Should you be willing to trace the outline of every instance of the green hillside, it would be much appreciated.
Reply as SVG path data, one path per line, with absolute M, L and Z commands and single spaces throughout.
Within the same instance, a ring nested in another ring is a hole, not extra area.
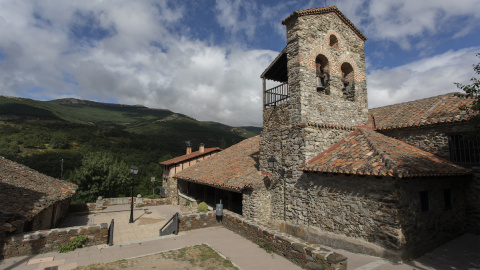
M 258 134 L 255 129 L 249 130 L 239 127 L 233 127 L 214 122 L 200 122 L 188 116 L 161 109 L 150 109 L 140 105 L 135 106 L 101 103 L 74 99 L 65 99 L 50 101 L 38 101 L 29 99 L 0 96 L 0 155 L 26 165 L 50 176 L 60 178 L 61 174 L 61 160 L 63 159 L 63 179 L 78 183 L 88 179 L 97 179 L 97 184 L 80 185 L 80 189 L 89 189 L 79 191 L 80 200 L 92 200 L 99 195 L 107 197 L 129 194 L 128 187 L 128 168 L 131 164 L 140 166 L 140 172 L 136 179 L 138 191 L 135 193 L 151 194 L 154 186 L 160 185 L 162 171 L 158 161 L 185 154 L 185 141 L 191 141 L 194 152 L 200 143 L 204 143 L 206 147 L 218 147 L 225 148 L 244 139 Z M 108 175 L 112 176 L 112 170 L 117 173 L 112 181 L 116 185 L 104 187 Z M 158 180 L 153 186 L 149 180 L 153 177 Z

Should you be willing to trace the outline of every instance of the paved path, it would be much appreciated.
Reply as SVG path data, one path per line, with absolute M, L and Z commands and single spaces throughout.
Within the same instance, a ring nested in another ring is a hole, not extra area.
M 72 252 L 62 254 L 54 252 L 36 255 L 16 257 L 0 261 L 0 269 L 24 269 L 28 270 L 43 269 L 57 265 L 59 270 L 70 269 L 80 266 L 148 255 L 166 251 L 204 243 L 208 244 L 229 259 L 241 269 L 247 270 L 288 269 L 301 269 L 281 256 L 268 253 L 257 245 L 227 229 L 220 227 L 214 227 L 182 232 L 178 235 L 158 237 L 158 227 L 171 217 L 180 208 L 173 206 L 158 206 L 135 209 L 134 214 L 135 223 L 128 225 L 129 215 L 128 206 L 111 206 L 102 211 L 91 215 L 70 217 L 66 224 L 77 225 L 93 224 L 115 219 L 115 237 L 113 246 L 102 245 L 78 249 Z M 348 269 L 367 270 L 373 269 L 377 270 L 388 269 L 400 270 L 423 269 L 480 269 L 480 236 L 476 235 L 466 234 L 411 262 L 399 264 L 380 258 L 361 254 L 355 254 L 347 251 L 330 249 L 348 257 Z M 143 230 L 148 227 L 153 231 Z

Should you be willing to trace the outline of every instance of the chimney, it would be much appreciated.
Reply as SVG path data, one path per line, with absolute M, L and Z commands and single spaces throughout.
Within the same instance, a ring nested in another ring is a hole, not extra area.
M 203 153 L 204 151 L 204 145 L 202 142 L 199 147 L 199 153 Z
M 185 144 L 186 142 L 186 154 L 190 154 L 192 152 L 191 143 L 190 141 L 186 141 Z

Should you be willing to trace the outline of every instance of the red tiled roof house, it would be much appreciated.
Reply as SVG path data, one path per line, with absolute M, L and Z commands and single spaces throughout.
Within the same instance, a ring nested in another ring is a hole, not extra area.
M 183 198 L 178 196 L 178 185 L 177 181 L 174 177 L 175 175 L 183 170 L 188 168 L 213 156 L 222 150 L 218 147 L 210 148 L 205 148 L 204 144 L 200 144 L 198 151 L 191 152 L 192 150 L 190 142 L 187 142 L 186 154 L 169 160 L 164 161 L 160 163 L 163 168 L 163 186 L 165 189 L 166 197 L 169 197 L 173 199 L 172 203 L 178 205 L 184 203 L 188 195 L 188 192 L 179 194 L 183 195 Z

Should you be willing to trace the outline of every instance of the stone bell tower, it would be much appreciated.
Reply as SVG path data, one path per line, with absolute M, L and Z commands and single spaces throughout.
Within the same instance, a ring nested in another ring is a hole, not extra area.
M 263 130 L 260 143 L 260 171 L 270 175 L 272 194 L 272 218 L 279 218 L 288 214 L 285 204 L 285 194 L 300 182 L 303 173 L 301 169 L 307 162 L 339 141 L 358 126 L 366 125 L 368 117 L 368 110 L 364 48 L 365 36 L 335 6 L 295 11 L 281 23 L 286 26 L 287 45 L 280 54 L 261 75 L 264 87 Z M 283 84 L 270 89 L 266 89 L 266 80 L 273 80 Z

